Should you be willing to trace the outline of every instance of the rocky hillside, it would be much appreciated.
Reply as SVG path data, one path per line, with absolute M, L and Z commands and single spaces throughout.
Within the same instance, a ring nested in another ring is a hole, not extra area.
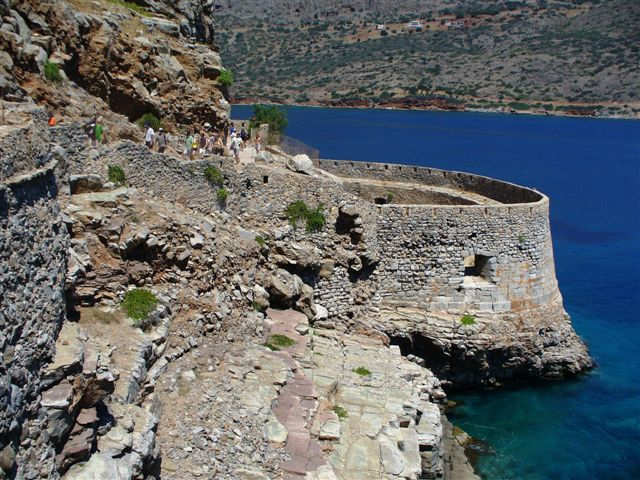
M 224 89 L 217 80 L 223 67 L 213 41 L 213 26 L 207 2 L 193 1 L 180 2 L 177 6 L 172 2 L 153 1 L 141 7 L 136 4 L 112 0 L 89 1 L 81 0 L 32 0 L 16 1 L 4 0 L 0 5 L 3 24 L 0 28 L 0 93 L 6 100 L 21 101 L 29 98 L 46 105 L 62 121 L 92 117 L 99 113 L 106 117 L 107 131 L 116 137 L 134 137 L 140 133 L 129 124 L 149 112 L 162 119 L 166 126 L 201 124 L 206 121 L 217 124 L 228 116 L 228 105 L 224 97 Z
M 515 110 L 541 110 L 558 113 L 619 114 L 637 115 L 640 111 L 640 103 L 636 87 L 640 82 L 640 52 L 637 45 L 639 40 L 640 4 L 633 0 L 563 2 L 551 0 L 490 2 L 486 1 L 432 0 L 427 2 L 400 1 L 300 2 L 273 1 L 220 4 L 214 12 L 218 26 L 217 36 L 225 63 L 233 69 L 237 79 L 233 94 L 239 100 L 256 98 L 286 103 L 317 103 L 331 105 L 349 105 L 434 106 L 451 109 L 504 107 Z

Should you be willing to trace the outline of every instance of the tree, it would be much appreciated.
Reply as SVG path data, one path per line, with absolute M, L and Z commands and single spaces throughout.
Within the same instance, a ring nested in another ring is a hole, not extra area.
M 269 125 L 270 136 L 269 141 L 272 142 L 277 140 L 287 126 L 288 122 L 286 116 L 286 112 L 280 108 L 272 105 L 255 105 L 253 115 L 250 121 L 250 128 L 253 128 L 265 123 Z

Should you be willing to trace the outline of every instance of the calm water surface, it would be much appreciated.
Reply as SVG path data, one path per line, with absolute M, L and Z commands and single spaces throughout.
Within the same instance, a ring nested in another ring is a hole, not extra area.
M 539 189 L 551 197 L 551 218 L 557 273 L 567 309 L 579 334 L 586 340 L 599 368 L 579 380 L 541 387 L 467 395 L 455 398 L 463 403 L 454 414 L 454 421 L 475 437 L 486 440 L 497 453 L 481 458 L 479 468 L 484 478 L 492 480 L 631 480 L 640 478 L 640 122 L 628 121 L 465 113 L 447 113 L 370 110 L 337 110 L 313 108 L 289 108 L 287 134 L 319 149 L 321 157 L 412 164 L 465 171 L 497 177 Z M 250 107 L 233 107 L 233 118 L 249 118 Z

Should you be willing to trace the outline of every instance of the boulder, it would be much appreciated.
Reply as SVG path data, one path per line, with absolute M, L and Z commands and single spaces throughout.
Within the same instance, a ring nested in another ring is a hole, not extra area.
M 0 473 L 5 472 L 9 472 L 12 470 L 15 463 L 16 453 L 11 444 L 7 444 L 0 452 Z
M 303 154 L 299 154 L 288 158 L 286 164 L 287 168 L 295 172 L 302 173 L 308 175 L 312 175 L 314 170 L 313 164 L 311 160 L 307 155 Z
M 270 303 L 278 307 L 290 307 L 300 298 L 303 281 L 296 275 L 290 273 L 283 269 L 279 269 L 267 278 L 267 290 L 270 295 Z

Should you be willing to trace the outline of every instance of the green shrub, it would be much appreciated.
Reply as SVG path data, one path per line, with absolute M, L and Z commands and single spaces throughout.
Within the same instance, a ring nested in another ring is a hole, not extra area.
M 158 301 L 154 294 L 148 290 L 139 288 L 127 292 L 121 305 L 129 318 L 133 319 L 134 325 L 144 328 L 149 315 L 156 308 Z
M 353 372 L 361 376 L 367 376 L 371 375 L 371 372 L 366 368 L 361 366 L 353 370 Z
M 151 17 L 153 15 L 143 7 L 133 2 L 125 0 L 109 0 L 109 2 L 129 9 L 143 16 L 147 17 Z
M 460 319 L 460 321 L 463 325 L 467 326 L 474 325 L 476 320 L 474 316 L 473 315 L 465 314 Z
M 269 142 L 273 143 L 277 140 L 288 124 L 285 111 L 275 106 L 259 105 L 254 105 L 254 112 L 249 125 L 251 129 L 258 127 L 262 124 L 269 124 Z
M 266 347 L 273 351 L 277 351 L 283 348 L 287 348 L 293 346 L 295 343 L 295 341 L 285 335 L 276 334 L 271 336 L 270 336 L 266 344 L 265 343 Z
M 347 410 L 342 407 L 337 405 L 335 406 L 334 406 L 332 410 L 334 411 L 339 418 L 340 419 L 344 419 L 348 417 L 348 415 Z
M 261 313 L 265 311 L 266 309 L 267 308 L 263 305 L 262 305 L 255 301 L 252 302 L 252 309 L 253 307 L 254 311 L 261 312 Z
M 223 188 L 219 188 L 217 191 L 216 195 L 218 203 L 223 206 L 226 205 L 226 202 L 229 194 L 227 189 Z
M 303 219 L 306 223 L 306 231 L 309 233 L 314 233 L 323 229 L 326 223 L 326 219 L 323 210 L 324 208 L 322 204 L 318 205 L 315 209 L 311 209 L 306 205 L 304 201 L 300 200 L 290 204 L 286 210 L 286 216 L 293 227 L 296 228 L 298 223 Z
M 264 248 L 266 244 L 266 243 L 265 239 L 261 236 L 260 235 L 256 235 L 255 240 L 261 248 Z
M 48 81 L 56 83 L 61 81 L 62 77 L 60 73 L 60 70 L 58 65 L 47 60 L 44 65 L 44 73 L 45 77 Z
M 124 171 L 119 165 L 108 165 L 108 180 L 116 185 L 124 185 L 126 179 Z
M 386 198 L 387 198 L 387 202 L 390 203 L 393 201 L 394 195 L 392 192 L 388 192 Z
M 154 114 L 149 112 L 142 115 L 136 122 L 139 127 L 143 128 L 147 125 L 151 126 L 156 132 L 162 125 L 162 121 Z
M 287 207 L 286 211 L 286 215 L 291 225 L 295 228 L 297 224 L 300 220 L 306 219 L 308 212 L 308 208 L 304 201 L 300 200 L 292 203 Z
M 223 86 L 227 87 L 231 86 L 234 82 L 234 78 L 233 74 L 230 70 L 224 69 L 223 69 L 220 74 L 218 78 L 219 83 Z
M 309 233 L 315 233 L 320 231 L 325 227 L 326 221 L 323 211 L 323 206 L 319 205 L 316 209 L 308 212 L 306 219 L 306 231 Z
M 205 168 L 204 173 L 205 177 L 210 184 L 220 187 L 224 184 L 224 178 L 221 172 L 217 167 L 213 166 L 209 166 Z

